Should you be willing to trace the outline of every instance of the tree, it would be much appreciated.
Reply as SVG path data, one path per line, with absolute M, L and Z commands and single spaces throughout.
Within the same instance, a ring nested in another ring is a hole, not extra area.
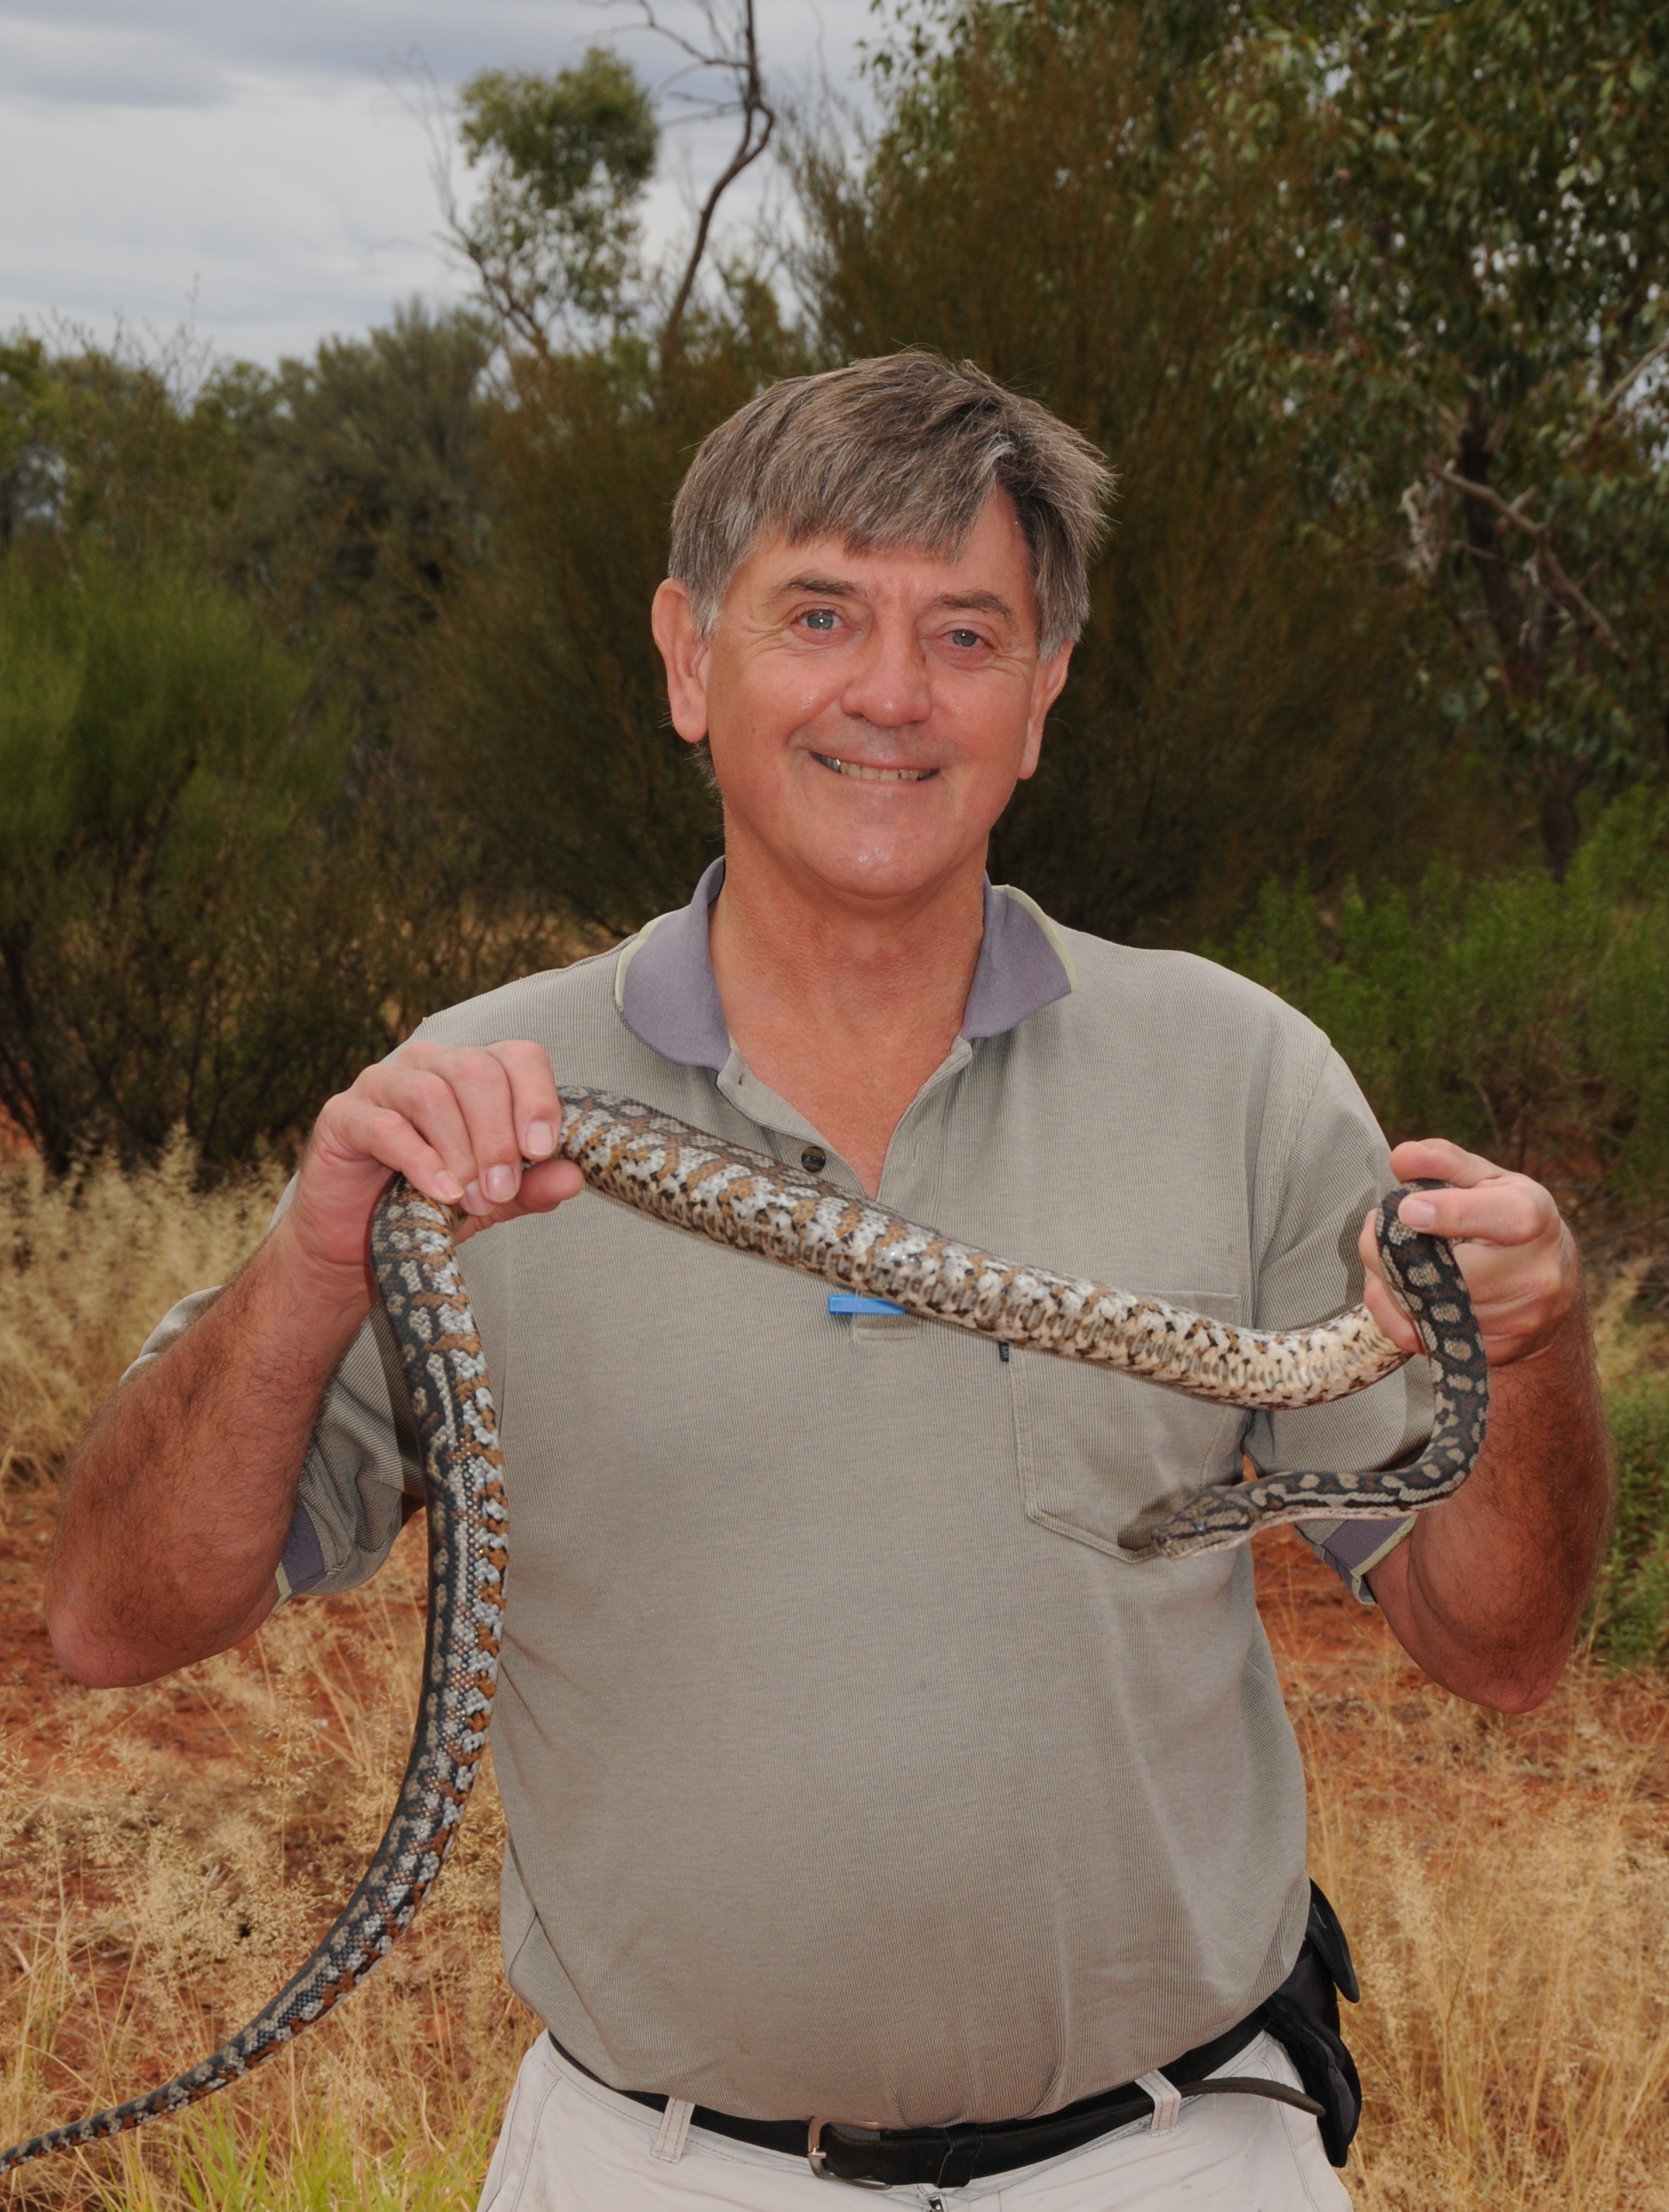
M 224 592 L 155 570 L 136 588 L 90 550 L 74 570 L 14 557 L 0 568 L 0 652 L 9 673 L 0 700 L 0 770 L 11 797 L 0 823 L 0 1103 L 58 1170 L 84 1145 L 107 1141 L 129 1158 L 156 1150 L 183 1121 L 210 1158 L 242 1156 L 257 1132 L 293 1124 L 356 1010 L 341 988 L 351 951 L 327 951 L 318 858 L 304 825 L 338 780 L 345 733 L 340 718 L 309 709 L 308 669 L 265 641 L 249 611 Z
M 1584 793 L 1608 793 L 1665 763 L 1669 677 L 1669 16 L 1652 0 L 1407 0 L 1397 8 L 1355 4 L 1263 45 L 1267 81 L 1303 88 L 1288 218 L 1272 231 L 1269 289 L 1276 343 L 1262 353 L 1272 385 L 1309 430 L 1310 474 L 1334 510 L 1358 504 L 1371 526 L 1405 522 L 1408 563 L 1447 624 L 1452 648 L 1434 647 L 1452 718 L 1483 734 L 1511 779 L 1532 799 L 1550 866 L 1562 874 L 1576 848 Z
M 247 486 L 252 435 L 274 403 L 271 379 L 249 364 L 218 362 L 186 331 L 148 348 L 124 331 L 106 347 L 71 327 L 54 347 L 27 337 L 0 349 L 0 546 L 26 537 L 95 543 L 137 571 L 152 561 L 214 564 Z
M 50 381 L 44 348 L 39 340 L 23 336 L 0 344 L 0 553 L 14 545 L 29 533 L 50 526 L 56 514 L 60 489 L 60 465 L 46 435 Z
M 359 734 L 353 776 L 359 786 L 394 743 L 412 659 L 412 641 L 463 570 L 483 556 L 486 544 L 486 425 L 494 404 L 484 381 L 496 338 L 486 317 L 463 309 L 433 313 L 414 301 L 362 339 L 326 339 L 311 361 L 285 360 L 271 383 L 271 403 L 249 440 L 248 479 L 235 526 L 228 529 L 216 569 L 261 604 L 268 624 L 319 658 L 322 679 L 352 702 Z
M 548 350 L 553 330 L 570 338 L 588 325 L 619 320 L 639 234 L 638 204 L 655 166 L 659 136 L 649 94 L 627 64 L 605 49 L 593 46 L 579 66 L 547 76 L 520 70 L 480 72 L 462 87 L 460 135 L 467 162 L 484 170 L 484 190 L 467 216 L 444 193 L 448 231 L 474 266 L 492 310 L 514 336 L 539 350 Z
M 512 398 L 490 423 L 492 554 L 447 598 L 417 655 L 411 742 L 416 781 L 480 854 L 480 882 L 613 934 L 683 901 L 719 842 L 717 803 L 667 721 L 664 678 L 649 629 L 649 605 L 666 568 L 670 504 L 701 437 L 765 384 L 807 365 L 767 288 L 739 282 L 724 313 L 692 311 L 677 355 L 658 360 L 645 343 L 625 342 L 594 352 L 525 356 L 512 365 Z
M 70 562 L 52 551 L 0 562 L 0 773 L 10 798 L 0 815 L 0 1105 L 58 1172 L 87 1149 L 107 1146 L 126 1159 L 153 1158 L 183 1126 L 210 1171 L 247 1158 L 260 1143 L 296 1144 L 324 1098 L 397 1043 L 427 1012 L 557 957 L 561 940 L 546 922 L 470 898 L 442 822 L 411 795 L 374 780 L 350 805 L 342 797 L 354 720 L 341 698 L 324 696 L 309 659 L 272 641 L 251 606 L 222 585 L 152 562 L 137 580 L 95 546 L 82 545 Z

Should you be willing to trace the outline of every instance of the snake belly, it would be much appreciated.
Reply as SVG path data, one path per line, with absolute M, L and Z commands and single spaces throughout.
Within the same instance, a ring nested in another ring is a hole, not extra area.
M 410 1924 L 449 1853 L 485 1751 L 498 1663 L 507 1550 L 507 1517 L 496 1419 L 483 1350 L 456 1257 L 448 1214 L 397 1177 L 377 1206 L 371 1232 L 372 1263 L 410 1391 L 424 1468 L 429 1552 L 428 1615 L 419 1717 L 395 1812 L 350 1900 L 303 1966 L 253 2021 L 207 2058 L 151 2092 L 0 2152 L 0 2175 L 54 2152 L 89 2146 L 194 2104 L 241 2077 L 288 2045 L 354 1990 Z
M 591 1188 L 666 1223 L 1000 1341 L 1112 1368 L 1199 1398 L 1246 1408 L 1301 1408 L 1353 1394 L 1396 1370 L 1406 1357 L 1361 1305 L 1311 1328 L 1290 1332 L 1258 1331 L 1189 1311 L 1163 1301 L 1016 1264 L 946 1237 L 756 1150 L 734 1145 L 627 1097 L 563 1085 L 560 1154 L 576 1162 Z M 1396 1208 L 1410 1184 L 1389 1194 L 1380 1207 L 1376 1231 L 1386 1272 L 1412 1318 L 1434 1376 L 1432 1436 L 1418 1460 L 1405 1467 L 1351 1474 L 1303 1470 L 1270 1474 L 1250 1484 L 1205 1488 L 1160 1518 L 1124 1532 L 1127 1557 L 1177 1559 L 1243 1542 L 1261 1529 L 1301 1519 L 1380 1519 L 1417 1511 L 1452 1496 L 1472 1469 L 1483 1441 L 1488 1407 L 1487 1363 L 1465 1281 L 1447 1240 L 1422 1235 L 1400 1222 Z
M 1162 1300 L 1014 1264 L 945 1237 L 757 1151 L 735 1146 L 633 1100 L 587 1088 L 563 1085 L 560 1154 L 577 1163 L 590 1188 L 669 1224 L 1016 1346 L 1100 1364 L 1199 1398 L 1252 1409 L 1319 1405 L 1367 1387 L 1401 1366 L 1404 1357 L 1363 1306 L 1299 1332 L 1259 1332 L 1185 1310 Z M 396 1176 L 377 1206 L 370 1231 L 373 1267 L 411 1400 L 424 1468 L 429 1546 L 429 1606 L 420 1714 L 394 1816 L 352 1898 L 308 1960 L 257 2018 L 209 2057 L 150 2093 L 0 2152 L 0 2175 L 55 2151 L 87 2147 L 192 2105 L 249 2073 L 351 1993 L 409 1925 L 449 1853 L 486 1748 L 502 1630 L 509 1528 L 496 1415 L 486 1363 L 452 1239 L 453 1216 Z M 1177 1559 L 1243 1542 L 1260 1529 L 1306 1518 L 1383 1518 L 1420 1510 L 1453 1494 L 1475 1465 L 1488 1415 L 1488 1369 L 1466 1287 L 1447 1242 L 1415 1232 L 1397 1218 L 1400 1188 L 1381 1202 L 1376 1232 L 1387 1274 L 1413 1319 L 1436 1380 L 1431 1442 L 1413 1465 L 1358 1474 L 1294 1471 L 1195 1494 L 1154 1525 L 1129 1531 L 1128 1557 Z

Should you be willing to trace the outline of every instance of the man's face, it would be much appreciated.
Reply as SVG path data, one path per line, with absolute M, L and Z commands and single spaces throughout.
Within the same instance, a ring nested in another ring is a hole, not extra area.
M 1012 503 L 1001 493 L 990 501 L 960 556 L 948 561 L 910 548 L 854 555 L 839 539 L 761 544 L 734 575 L 711 638 L 697 641 L 681 586 L 664 585 L 655 604 L 655 632 L 667 660 L 673 721 L 686 741 L 709 737 L 732 841 L 742 835 L 792 872 L 851 895 L 896 898 L 926 890 L 978 855 L 1017 781 L 1035 770 L 1045 718 L 1064 679 L 1070 647 L 1040 662 L 1028 553 Z

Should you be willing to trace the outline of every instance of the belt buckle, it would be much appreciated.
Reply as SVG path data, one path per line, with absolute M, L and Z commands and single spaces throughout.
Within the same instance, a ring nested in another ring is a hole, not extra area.
M 860 2189 L 885 2189 L 889 2185 L 884 2182 L 857 2179 L 850 2179 L 834 2172 L 828 2165 L 821 2143 L 822 2134 L 825 2128 L 841 2124 L 829 2118 L 813 2118 L 808 2124 L 807 2161 L 813 2173 L 819 2177 Z M 882 2131 L 879 2124 L 865 2124 L 863 2131 L 879 2136 Z

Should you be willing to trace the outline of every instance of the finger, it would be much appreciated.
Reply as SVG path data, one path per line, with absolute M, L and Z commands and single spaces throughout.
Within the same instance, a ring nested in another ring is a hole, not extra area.
M 426 1196 L 451 1206 L 461 1203 L 464 1186 L 441 1152 L 428 1141 L 406 1115 L 350 1091 L 331 1103 L 314 1133 L 314 1145 L 377 1163 L 391 1171 L 399 1173 Z
M 1507 1176 L 1470 1188 L 1452 1188 L 1411 1193 L 1399 1203 L 1399 1218 L 1411 1229 L 1458 1241 L 1475 1241 L 1503 1247 L 1522 1246 L 1558 1235 L 1561 1218 L 1549 1193 L 1526 1176 Z
M 1481 1156 L 1471 1153 L 1445 1138 L 1404 1141 L 1393 1149 L 1390 1157 L 1391 1168 L 1399 1182 L 1433 1178 L 1468 1188 L 1508 1172 Z
M 1381 1276 L 1371 1272 L 1365 1279 L 1364 1302 L 1379 1326 L 1405 1354 L 1420 1350 L 1420 1341 L 1413 1323 Z
M 550 1060 L 543 1047 L 519 1039 L 494 1045 L 488 1049 L 504 1070 L 510 1089 L 512 1120 L 521 1158 L 529 1160 L 547 1159 L 559 1141 L 563 1121 L 563 1108 Z
M 523 1170 L 516 1196 L 509 1203 L 484 1207 L 481 1218 L 471 1226 L 484 1227 L 497 1223 L 549 1212 L 584 1189 L 583 1177 L 576 1165 L 565 1160 L 542 1163 Z
M 584 1188 L 583 1178 L 577 1166 L 567 1160 L 545 1162 L 523 1170 L 515 1198 L 500 1206 L 484 1202 L 454 1227 L 454 1242 L 460 1244 L 480 1231 L 500 1224 L 549 1212 Z M 478 1198 L 479 1186 L 472 1186 Z
M 1358 1253 L 1362 1262 L 1366 1276 L 1375 1276 L 1382 1280 L 1386 1279 L 1382 1258 L 1380 1251 L 1378 1234 L 1378 1208 L 1374 1208 L 1366 1215 L 1358 1242 Z
M 472 1213 L 485 1215 L 514 1201 L 521 1181 L 522 1150 L 516 1127 L 509 1072 L 491 1049 L 425 1048 L 387 1064 L 386 1103 L 404 1106 L 424 1134 L 443 1155 L 463 1186 L 463 1205 Z
M 450 1055 L 425 1056 L 423 1060 L 396 1059 L 368 1073 L 362 1081 L 377 1107 L 401 1114 L 441 1158 L 460 1194 L 453 1202 L 475 1212 L 484 1211 L 484 1200 L 478 1187 L 479 1170 L 478 1156 L 455 1079 L 460 1073 L 456 1065 L 447 1066 Z M 472 1186 L 476 1187 L 475 1200 L 469 1196 Z
M 465 1203 L 471 1212 L 484 1214 L 513 1202 L 522 1178 L 522 1150 L 515 1119 L 510 1075 L 499 1057 L 485 1048 L 448 1053 L 436 1066 L 449 1083 L 463 1119 L 476 1171 L 466 1183 Z
M 515 1211 L 524 1213 L 546 1212 L 582 1191 L 586 1185 L 580 1170 L 572 1161 L 558 1160 L 544 1163 L 525 1170 Z

